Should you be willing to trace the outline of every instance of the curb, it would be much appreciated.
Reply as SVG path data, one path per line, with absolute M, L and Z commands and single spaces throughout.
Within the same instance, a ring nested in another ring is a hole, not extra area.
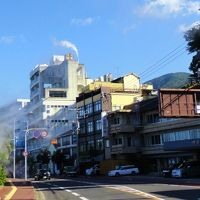
M 6 200 L 10 200 L 13 196 L 17 190 L 17 187 L 13 185 L 13 184 L 9 179 L 8 182 L 10 182 L 12 190 L 11 188 L 11 190 L 5 197 L 4 199 Z

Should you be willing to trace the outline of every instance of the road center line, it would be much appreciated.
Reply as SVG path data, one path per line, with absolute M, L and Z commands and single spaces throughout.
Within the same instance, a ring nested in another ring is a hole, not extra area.
M 97 186 L 102 187 L 112 189 L 118 190 L 123 192 L 127 192 L 140 196 L 156 200 L 165 200 L 161 198 L 145 192 L 138 190 L 137 190 L 133 188 L 121 185 L 103 185 L 99 183 L 84 181 L 79 181 L 71 180 L 75 182 L 90 184 L 91 185 L 99 185 Z

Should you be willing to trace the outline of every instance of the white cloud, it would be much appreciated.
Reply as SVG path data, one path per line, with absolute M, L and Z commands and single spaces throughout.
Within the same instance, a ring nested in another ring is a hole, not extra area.
M 147 15 L 161 17 L 171 15 L 175 16 L 178 15 L 198 14 L 200 14 L 200 11 L 197 9 L 200 8 L 200 2 L 196 0 L 148 0 L 145 4 L 144 6 L 139 8 L 139 13 L 142 15 Z
M 179 26 L 179 31 L 181 32 L 185 32 L 192 28 L 196 26 L 200 26 L 200 21 L 197 21 L 191 24 L 192 25 L 187 25 L 183 24 Z
M 60 40 L 60 41 L 56 39 L 53 39 L 53 43 L 55 46 L 59 46 L 64 48 L 71 49 L 76 53 L 76 54 L 78 58 L 78 50 L 76 46 L 72 43 L 70 41 L 64 40 Z
M 1 36 L 0 39 L 0 43 L 5 44 L 10 44 L 14 42 L 15 37 L 13 36 Z
M 94 18 L 89 17 L 87 18 L 82 19 L 80 18 L 74 18 L 71 20 L 71 24 L 81 26 L 85 26 L 90 25 L 94 22 Z
M 126 34 L 134 30 L 135 30 L 135 25 L 131 25 L 129 26 L 124 28 L 123 30 L 123 34 Z

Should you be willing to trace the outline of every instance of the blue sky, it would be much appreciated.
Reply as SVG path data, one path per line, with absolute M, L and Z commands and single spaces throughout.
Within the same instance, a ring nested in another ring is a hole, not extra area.
M 200 13 L 200 2 L 197 0 L 83 0 L 7 0 L 1 2 L 0 11 L 0 50 L 1 54 L 0 65 L 1 72 L 0 87 L 1 93 L 0 106 L 18 98 L 29 98 L 29 73 L 37 64 L 48 63 L 52 55 L 59 54 L 63 55 L 76 49 L 78 51 L 79 61 L 85 65 L 87 71 L 88 77 L 95 78 L 107 73 L 112 73 L 114 77 L 120 76 L 128 73 L 133 72 L 141 77 L 141 83 L 167 73 L 176 72 L 189 72 L 188 69 L 191 59 L 191 55 L 185 50 L 186 42 L 184 38 L 184 31 L 188 29 L 192 24 L 199 21 Z

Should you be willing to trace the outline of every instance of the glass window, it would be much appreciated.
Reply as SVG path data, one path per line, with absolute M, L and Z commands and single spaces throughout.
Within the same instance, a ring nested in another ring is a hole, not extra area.
M 88 122 L 87 125 L 87 129 L 88 133 L 94 132 L 93 131 L 93 122 Z
M 85 115 L 85 111 L 84 106 L 83 106 L 79 108 L 78 116 L 80 117 L 84 117 Z
M 94 148 L 94 140 L 90 140 L 92 141 L 88 141 L 88 150 L 93 150 Z
M 103 150 L 103 141 L 104 140 L 100 139 L 96 141 L 96 149 L 99 150 Z
M 86 113 L 89 114 L 93 112 L 93 108 L 92 103 L 88 104 L 86 106 Z
M 95 112 L 100 111 L 101 111 L 102 107 L 100 99 L 99 101 L 94 102 L 94 110 Z
M 62 146 L 70 145 L 70 136 L 65 136 L 63 137 L 62 138 Z
M 101 120 L 98 120 L 95 122 L 95 126 L 96 130 L 101 130 L 102 128 Z
M 67 95 L 66 91 L 49 91 L 49 97 L 67 97 Z
M 131 137 L 127 137 L 127 145 L 128 147 L 132 145 L 132 139 L 131 141 L 132 138 Z

